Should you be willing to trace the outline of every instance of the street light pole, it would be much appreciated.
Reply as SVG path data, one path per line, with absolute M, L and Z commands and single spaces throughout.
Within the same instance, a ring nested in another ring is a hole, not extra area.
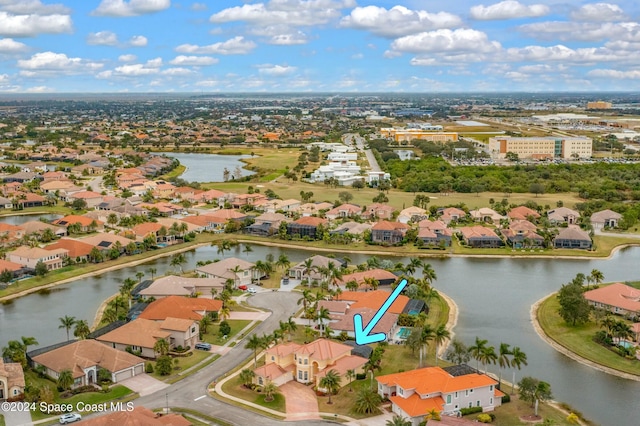
M 168 392 L 165 393 L 166 401 L 166 408 L 165 410 L 166 414 L 169 414 L 169 410 L 168 397 Z

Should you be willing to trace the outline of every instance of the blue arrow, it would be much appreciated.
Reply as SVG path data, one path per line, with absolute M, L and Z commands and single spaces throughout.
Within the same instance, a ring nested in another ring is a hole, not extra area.
M 407 279 L 402 279 L 398 285 L 377 312 L 364 330 L 363 325 L 362 316 L 359 314 L 354 315 L 354 328 L 356 344 L 361 345 L 383 341 L 387 338 L 385 333 L 378 333 L 371 335 L 370 334 L 373 329 L 400 294 L 407 284 Z

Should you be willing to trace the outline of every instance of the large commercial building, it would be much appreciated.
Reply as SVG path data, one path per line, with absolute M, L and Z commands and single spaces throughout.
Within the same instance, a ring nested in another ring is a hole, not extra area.
M 423 140 L 441 143 L 458 141 L 458 133 L 454 132 L 430 131 L 419 129 L 407 129 L 385 128 L 381 128 L 380 133 L 382 137 L 392 139 L 398 143 L 405 142 L 409 142 L 413 140 Z
M 611 102 L 599 101 L 594 101 L 592 102 L 588 102 L 587 105 L 587 109 L 610 109 L 612 108 L 612 104 Z
M 493 137 L 489 139 L 489 148 L 492 155 L 498 158 L 505 158 L 507 153 L 510 152 L 517 154 L 519 158 L 546 159 L 561 158 L 565 159 L 578 158 L 590 158 L 592 155 L 592 140 L 589 138 L 577 137 Z

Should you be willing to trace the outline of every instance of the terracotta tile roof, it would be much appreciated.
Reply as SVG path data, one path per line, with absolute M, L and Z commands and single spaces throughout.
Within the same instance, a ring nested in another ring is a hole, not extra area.
M 540 214 L 536 211 L 529 208 L 525 206 L 520 206 L 512 209 L 508 212 L 507 216 L 514 220 L 526 220 L 528 217 L 539 218 Z
M 67 226 L 71 224 L 80 223 L 81 226 L 86 227 L 90 226 L 94 219 L 89 218 L 84 216 L 76 215 L 69 215 L 51 222 L 54 225 Z M 99 227 L 105 224 L 98 220 L 94 220 Z
M 76 378 L 84 374 L 82 369 L 94 366 L 99 366 L 112 372 L 116 372 L 136 365 L 144 362 L 144 360 L 127 352 L 117 350 L 94 340 L 81 340 L 51 351 L 44 353 L 33 358 L 34 361 L 49 368 L 54 371 L 59 372 L 65 369 L 71 369 Z
M 418 228 L 424 228 L 432 230 L 441 230 L 448 229 L 446 223 L 440 220 L 436 220 L 432 221 L 428 219 L 425 219 L 419 222 L 418 223 Z
M 345 354 L 350 354 L 352 347 L 325 339 L 319 339 L 315 341 L 304 345 L 296 352 L 300 354 L 308 354 L 311 359 L 320 360 L 334 359 Z
M 303 346 L 293 342 L 289 342 L 287 343 L 279 344 L 267 349 L 266 354 L 269 355 L 276 355 L 280 357 L 286 356 L 290 354 L 295 352 Z
M 457 228 L 457 231 L 463 234 L 465 239 L 474 238 L 499 238 L 493 229 L 478 225 L 474 226 Z
M 375 223 L 372 228 L 373 231 L 380 230 L 397 230 L 404 231 L 410 228 L 410 226 L 409 225 L 398 222 L 382 221 L 378 221 L 380 222 Z
M 354 321 L 353 319 L 356 314 L 360 314 L 362 317 L 363 325 L 366 327 L 374 316 L 379 310 L 365 307 L 351 307 L 345 315 L 338 321 L 330 323 L 330 327 L 334 330 L 339 331 L 353 331 L 354 327 Z M 374 327 L 371 333 L 382 333 L 389 334 L 392 328 L 396 323 L 398 318 L 398 314 L 386 312 Z
M 194 325 L 194 320 L 190 319 L 184 319 L 178 318 L 168 317 L 163 320 L 160 324 L 162 330 L 181 331 L 186 331 Z
M 18 271 L 24 267 L 20 264 L 12 262 L 2 259 L 0 259 L 0 272 L 3 271 L 8 270 L 12 272 L 14 272 Z
M 7 389 L 11 389 L 12 387 L 17 386 L 24 389 L 25 383 L 24 374 L 22 366 L 20 363 L 5 363 L 2 357 L 0 357 L 0 377 L 6 377 L 8 383 L 6 383 Z
M 29 259 L 40 259 L 49 257 L 53 254 L 57 254 L 60 256 L 68 254 L 67 250 L 59 248 L 57 249 L 47 250 L 37 247 L 33 247 L 21 246 L 7 254 L 11 256 L 16 256 L 23 257 Z
M 348 303 L 343 301 L 330 301 L 322 300 L 318 302 L 317 308 L 318 312 L 321 308 L 325 308 L 329 310 L 329 312 L 333 312 L 340 313 L 344 315 L 348 309 Z
M 374 290 L 376 291 L 360 292 L 345 291 L 339 296 L 338 300 L 353 301 L 354 303 L 349 307 L 354 308 L 362 308 L 379 309 L 384 303 L 390 295 L 390 292 L 383 290 Z M 398 297 L 390 307 L 388 312 L 398 314 L 402 313 L 406 305 L 410 300 L 407 296 L 399 295 Z
M 90 191 L 83 191 L 75 193 L 69 198 L 81 199 L 85 199 L 100 198 L 103 196 L 101 194 L 96 192 Z
M 253 370 L 256 376 L 259 376 L 267 378 L 271 380 L 274 380 L 278 378 L 287 373 L 287 371 L 274 362 L 269 363 L 264 365 Z
M 305 216 L 307 217 L 302 217 L 292 222 L 299 225 L 303 225 L 314 226 L 316 227 L 321 224 L 326 224 L 327 220 L 322 218 L 310 216 Z
M 621 308 L 628 311 L 635 312 L 640 312 L 640 290 L 631 287 L 622 283 L 615 283 L 610 285 L 604 286 L 597 289 L 591 290 L 584 293 L 585 298 L 590 301 Z
M 435 393 L 448 393 L 458 391 L 483 387 L 492 385 L 496 386 L 498 382 L 486 375 L 474 373 L 458 376 L 452 376 L 444 370 L 438 367 L 429 367 L 419 369 L 376 377 L 377 381 L 388 386 L 399 386 L 405 389 L 414 389 L 418 394 L 425 395 Z
M 326 216 L 330 216 L 339 215 L 344 212 L 348 215 L 356 214 L 361 212 L 362 208 L 358 205 L 348 204 L 343 204 L 330 210 L 325 213 Z
M 226 220 L 234 220 L 232 219 L 239 220 L 244 219 L 247 215 L 238 211 L 231 209 L 221 209 L 215 211 L 204 213 L 203 215 L 212 217 L 219 218 Z
M 157 233 L 162 227 L 162 225 L 158 223 L 149 222 L 145 223 L 139 224 L 132 228 L 135 234 L 141 236 L 146 236 L 151 233 Z
M 334 370 L 343 377 L 348 370 L 356 370 L 360 368 L 368 362 L 368 359 L 355 355 L 349 355 L 339 359 L 333 364 L 328 365 L 328 366 L 317 374 L 317 378 L 319 379 L 325 376 L 328 371 Z
M 103 342 L 123 344 L 123 345 L 138 346 L 146 348 L 153 348 L 158 339 L 165 339 L 171 336 L 171 332 L 161 329 L 161 324 L 155 321 L 139 318 L 136 319 L 121 326 L 97 338 L 98 341 Z
M 177 296 L 169 296 L 164 298 L 156 300 L 149 305 L 139 316 L 139 318 L 154 320 L 163 320 L 169 317 L 186 319 L 191 320 L 200 320 L 205 312 L 218 312 L 222 306 L 222 302 L 218 300 L 199 298 L 193 298 Z
M 391 396 L 389 399 L 411 417 L 423 416 L 432 410 L 442 411 L 444 406 L 444 401 L 442 397 L 438 397 L 422 399 L 415 393 L 408 398 L 404 398 L 400 396 Z
M 88 256 L 91 252 L 94 247 L 93 245 L 82 242 L 75 240 L 63 238 L 52 244 L 45 246 L 44 249 L 47 250 L 64 249 L 68 251 L 68 256 L 72 258 L 83 257 Z
M 166 414 L 162 415 L 155 413 L 145 407 L 139 406 L 130 411 L 124 410 L 111 412 L 107 414 L 96 417 L 89 418 L 77 424 L 84 426 L 190 426 L 193 424 L 183 417 L 177 414 Z
M 359 284 L 364 283 L 365 278 L 373 278 L 378 281 L 387 280 L 393 280 L 395 281 L 398 277 L 394 274 L 388 271 L 381 269 L 377 268 L 370 270 L 343 275 L 342 279 L 339 284 L 343 285 L 350 281 L 355 280 Z

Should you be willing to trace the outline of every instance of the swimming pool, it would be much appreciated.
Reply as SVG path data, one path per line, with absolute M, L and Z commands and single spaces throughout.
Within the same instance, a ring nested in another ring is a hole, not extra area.
M 632 343 L 627 341 L 622 341 L 617 344 L 620 346 L 622 346 L 627 349 L 634 347 L 636 346 Z
M 417 315 L 421 312 L 418 310 L 411 310 L 407 313 L 410 315 Z
M 410 328 L 402 327 L 399 329 L 398 336 L 401 339 L 407 339 L 410 334 L 411 334 L 411 330 Z

